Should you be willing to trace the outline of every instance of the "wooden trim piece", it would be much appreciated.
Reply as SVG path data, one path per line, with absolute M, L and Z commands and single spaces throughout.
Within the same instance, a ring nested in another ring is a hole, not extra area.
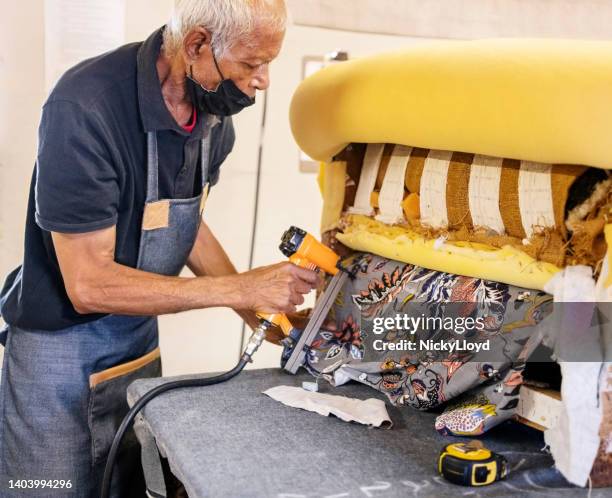
M 517 422 L 535 429 L 539 431 L 543 432 L 548 429 L 547 428 L 535 422 L 533 422 L 527 419 L 522 417 L 519 415 L 515 415 L 514 418 Z
M 524 424 L 542 431 L 552 428 L 556 425 L 560 416 L 563 405 L 560 392 L 549 389 L 545 389 L 528 386 L 522 386 L 520 393 L 519 402 L 515 419 Z
M 89 380 L 90 388 L 94 388 L 99 384 L 130 373 L 141 368 L 150 363 L 160 358 L 160 349 L 159 347 L 145 355 L 132 361 L 118 365 L 102 371 L 90 375 Z

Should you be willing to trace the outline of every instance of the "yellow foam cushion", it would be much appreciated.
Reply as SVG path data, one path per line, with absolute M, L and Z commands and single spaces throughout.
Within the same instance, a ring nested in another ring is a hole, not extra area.
M 327 161 L 351 142 L 370 143 L 394 143 L 426 148 L 467 152 L 548 163 L 584 164 L 608 169 L 612 168 L 612 149 L 610 142 L 612 123 L 612 42 L 556 40 L 481 40 L 468 42 L 446 41 L 422 44 L 396 52 L 345 62 L 328 67 L 302 82 L 295 93 L 290 110 L 291 126 L 296 140 L 304 151 L 317 160 Z
M 499 249 L 483 244 L 464 242 L 446 242 L 427 239 L 405 228 L 385 225 L 371 218 L 359 215 L 350 215 L 347 219 L 347 225 L 342 232 L 335 235 L 338 240 L 351 249 L 377 254 L 385 257 L 435 270 L 501 282 L 525 288 L 543 290 L 545 285 L 560 269 L 552 264 L 538 261 L 523 252 L 508 246 Z

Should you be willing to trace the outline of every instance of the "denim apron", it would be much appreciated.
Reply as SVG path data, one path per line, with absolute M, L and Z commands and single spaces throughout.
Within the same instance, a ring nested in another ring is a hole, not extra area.
M 8 326 L 0 390 L 0 497 L 43 496 L 97 497 L 99 493 L 106 457 L 117 428 L 127 411 L 126 388 L 135 379 L 162 375 L 156 317 L 108 315 L 98 320 L 56 331 L 28 330 Z M 185 199 L 158 199 L 158 158 L 156 133 L 150 132 L 147 137 L 147 194 L 143 217 L 137 269 L 167 275 L 178 275 L 185 264 L 195 241 L 209 187 L 208 177 L 211 129 L 217 117 L 209 116 L 201 146 L 202 193 L 196 197 Z M 146 495 L 140 460 L 140 448 L 131 430 L 125 437 L 113 475 L 112 496 L 133 498 Z

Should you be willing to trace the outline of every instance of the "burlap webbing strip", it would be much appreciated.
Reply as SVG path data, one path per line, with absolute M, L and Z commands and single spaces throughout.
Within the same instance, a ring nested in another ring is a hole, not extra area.
M 449 228 L 454 229 L 463 226 L 469 229 L 473 228 L 472 218 L 469 208 L 469 193 L 470 171 L 474 155 L 472 154 L 460 152 L 454 152 L 449 167 L 447 180 L 446 199 L 448 218 L 448 224 Z
M 567 165 L 553 164 L 551 172 L 551 185 L 555 223 L 555 228 L 561 232 L 567 238 L 567 232 L 565 224 L 565 220 L 566 216 L 565 209 L 570 189 L 575 180 L 586 171 L 588 167 L 576 165 Z
M 418 148 L 414 147 L 412 151 L 407 167 L 406 171 L 405 186 L 409 192 L 419 194 L 420 190 L 420 183 L 424 166 L 425 160 L 427 158 L 429 151 L 428 149 Z
M 519 201 L 518 185 L 518 181 L 520 169 L 520 161 L 511 159 L 504 159 L 502 165 L 502 170 L 500 183 L 499 207 L 507 235 L 521 239 L 525 238 L 525 232 L 522 224 Z

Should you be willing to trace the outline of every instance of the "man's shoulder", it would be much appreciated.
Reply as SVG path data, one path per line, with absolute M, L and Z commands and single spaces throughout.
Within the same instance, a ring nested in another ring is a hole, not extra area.
M 137 55 L 142 42 L 128 44 L 111 51 L 83 61 L 66 71 L 58 81 L 47 99 L 47 103 L 58 101 L 65 101 L 74 103 L 86 109 L 90 109 L 105 95 L 110 91 L 116 90 L 118 86 L 123 86 L 127 83 L 129 88 L 136 89 L 137 67 Z M 130 85 L 133 79 L 134 84 Z

